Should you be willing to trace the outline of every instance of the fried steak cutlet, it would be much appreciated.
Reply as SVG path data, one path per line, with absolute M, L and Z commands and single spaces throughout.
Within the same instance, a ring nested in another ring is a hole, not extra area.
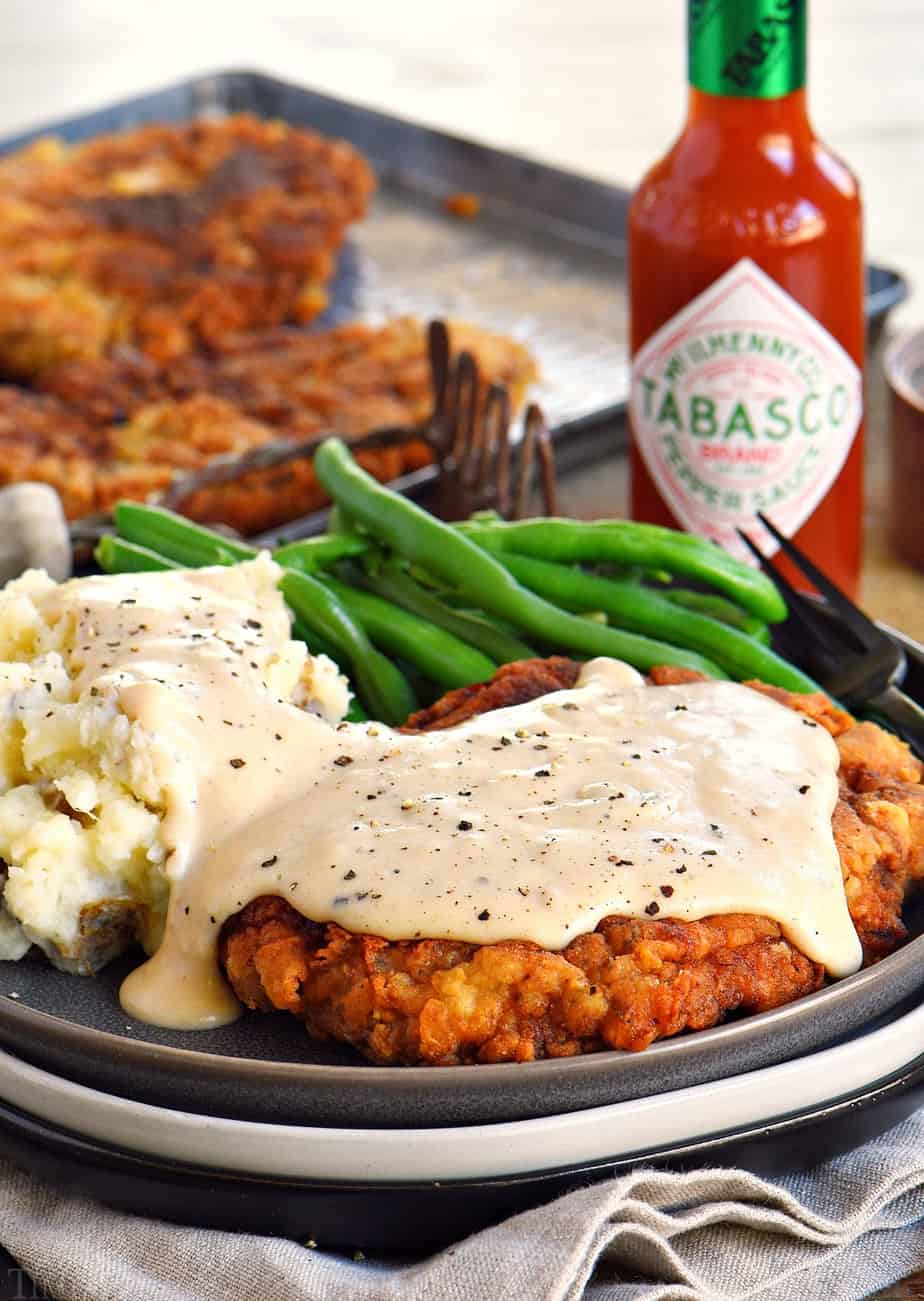
M 310 333 L 284 328 L 256 332 L 225 341 L 221 351 L 156 363 L 133 348 L 117 348 L 111 355 L 90 361 L 68 361 L 46 372 L 38 382 L 41 389 L 65 402 L 95 424 L 104 426 L 127 420 L 149 404 L 207 393 L 225 400 L 246 415 L 292 437 L 307 437 L 332 426 L 343 436 L 356 436 L 378 426 L 412 422 L 428 415 L 432 397 L 425 328 L 413 317 L 396 317 L 380 326 L 357 321 Z M 536 377 L 536 367 L 526 348 L 509 338 L 459 320 L 448 323 L 452 351 L 472 351 L 484 381 L 505 384 L 515 405 L 521 403 L 527 384 Z
M 0 485 L 32 477 L 59 490 L 69 519 L 108 509 L 121 497 L 144 498 L 169 486 L 180 472 L 200 470 L 218 456 L 252 451 L 277 438 L 299 442 L 330 432 L 352 439 L 384 426 L 416 426 L 430 414 L 433 402 L 424 329 L 408 317 L 377 326 L 356 322 L 308 335 L 301 329 L 327 307 L 327 287 L 348 224 L 363 216 L 376 182 L 368 163 L 348 144 L 282 123 L 240 114 L 219 122 L 150 125 L 71 146 L 50 136 L 0 160 L 0 378 L 30 386 L 0 391 L 0 435 L 11 454 L 0 467 Z M 327 502 L 307 457 L 202 491 L 177 504 L 192 519 L 229 524 L 245 534 L 259 532 L 321 507 Z M 505 383 L 516 407 L 537 370 L 527 350 L 511 339 L 456 321 L 450 325 L 453 348 L 475 354 L 484 384 Z M 361 460 L 382 481 L 418 468 L 432 459 L 424 441 L 411 437 L 399 448 L 378 449 Z
M 228 336 L 289 321 L 304 325 L 327 306 L 327 286 L 347 225 L 363 215 L 375 183 L 369 164 L 350 145 L 307 130 L 242 114 L 223 120 L 147 126 L 72 146 L 50 137 L 0 161 L 0 369 L 9 377 L 31 379 L 62 360 L 100 358 L 117 343 L 130 343 L 152 358 L 164 360 L 218 345 Z
M 279 438 L 300 442 L 331 431 L 352 440 L 377 427 L 420 424 L 430 413 L 433 402 L 424 326 L 410 318 L 400 318 L 379 327 L 357 322 L 310 335 L 282 330 L 255 335 L 220 356 L 185 357 L 164 365 L 124 348 L 114 356 L 59 365 L 45 376 L 40 394 L 8 386 L 0 388 L 0 442 L 8 454 L 0 464 L 0 484 L 30 478 L 48 482 L 61 493 L 69 519 L 110 508 L 121 498 L 143 499 L 169 486 L 177 474 L 202 469 L 217 457 L 247 453 Z M 198 491 L 179 504 L 184 513 L 202 522 L 222 521 L 249 535 L 322 507 L 327 502 L 308 457 Z M 516 342 L 469 325 L 450 323 L 451 347 L 475 354 L 483 386 L 504 382 L 517 404 L 536 371 L 529 353 Z M 412 438 L 403 443 L 358 452 L 359 463 L 384 482 L 429 462 L 430 454 L 422 440 Z
M 75 519 L 90 513 L 96 507 L 96 459 L 105 453 L 105 438 L 80 414 L 69 410 L 53 398 L 0 385 L 0 486 L 30 480 L 48 483 L 59 492 L 67 518 Z
M 530 1060 L 573 1055 L 608 1048 L 641 1050 L 659 1038 L 712 1026 L 732 1011 L 757 1012 L 788 1002 L 821 988 L 825 973 L 784 938 L 778 925 L 767 918 L 738 914 L 711 916 L 696 922 L 610 917 L 557 953 L 520 940 L 482 946 L 443 940 L 391 941 L 305 920 L 283 898 L 259 897 L 223 926 L 220 960 L 236 995 L 251 1009 L 294 1012 L 314 1037 L 346 1041 L 376 1063 L 443 1065 Z M 840 797 L 832 819 L 848 904 L 868 963 L 892 951 L 906 937 L 900 911 L 909 888 L 924 877 L 924 767 L 901 741 L 871 723 L 858 723 L 821 695 L 799 695 L 749 682 L 833 735 L 840 753 Z M 488 683 L 454 692 L 408 720 L 406 731 L 423 731 L 455 725 L 469 717 L 575 684 L 579 665 L 557 657 L 504 666 Z M 700 675 L 667 667 L 651 671 L 653 685 L 700 680 Z

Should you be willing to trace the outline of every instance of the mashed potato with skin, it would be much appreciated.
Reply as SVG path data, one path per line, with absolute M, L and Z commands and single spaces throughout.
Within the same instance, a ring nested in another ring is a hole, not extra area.
M 150 952 L 160 938 L 170 885 L 165 817 L 171 789 L 196 783 L 194 728 L 186 734 L 182 713 L 202 724 L 201 681 L 192 670 L 210 662 L 233 663 L 230 673 L 246 689 L 314 711 L 333 724 L 341 719 L 350 701 L 346 681 L 326 657 L 309 657 L 303 644 L 290 639 L 288 614 L 277 588 L 279 568 L 265 555 L 237 567 L 79 579 L 57 585 L 41 571 L 30 571 L 0 591 L 0 958 L 17 959 L 35 942 L 60 966 L 79 971 L 96 970 L 138 937 Z M 162 732 L 133 718 L 132 698 L 153 685 L 172 695 L 174 725 Z

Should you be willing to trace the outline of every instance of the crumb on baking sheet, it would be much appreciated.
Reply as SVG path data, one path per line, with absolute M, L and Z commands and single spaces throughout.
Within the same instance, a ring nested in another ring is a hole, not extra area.
M 472 220 L 480 214 L 481 208 L 481 201 L 478 196 L 472 193 L 460 191 L 452 193 L 445 198 L 443 204 L 444 210 L 455 217 L 466 220 Z

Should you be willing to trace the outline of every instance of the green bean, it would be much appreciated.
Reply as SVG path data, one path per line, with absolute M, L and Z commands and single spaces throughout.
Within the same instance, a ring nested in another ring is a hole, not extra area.
M 368 721 L 369 716 L 356 696 L 354 695 L 351 699 L 345 717 L 345 721 L 356 723 Z
M 328 588 L 313 577 L 293 571 L 286 571 L 279 586 L 295 617 L 347 659 L 360 697 L 375 718 L 391 725 L 398 725 L 417 708 L 416 699 L 407 681 L 396 666 L 372 646 L 367 636 Z
M 417 666 L 408 661 L 399 658 L 395 661 L 410 684 L 419 703 L 419 708 L 423 709 L 428 708 L 445 694 L 444 688 L 432 681 L 423 674 Z
M 492 552 L 512 552 L 558 563 L 611 563 L 655 569 L 696 579 L 716 588 L 750 612 L 772 623 L 785 619 L 787 610 L 779 590 L 765 574 L 744 564 L 714 544 L 695 536 L 652 525 L 620 520 L 576 521 L 560 518 L 543 518 L 504 523 L 463 522 L 455 528 Z
M 117 504 L 113 513 L 117 531 L 121 537 L 131 542 L 148 547 L 184 566 L 192 568 L 233 563 L 237 561 L 254 558 L 258 553 L 255 549 L 162 508 L 123 500 Z
M 765 645 L 770 645 L 770 631 L 766 622 L 743 610 L 739 606 L 723 597 L 710 593 L 705 593 L 679 588 L 667 588 L 656 593 L 675 605 L 707 616 L 747 634 Z
M 441 595 L 441 599 L 455 612 L 475 617 L 488 624 L 494 629 L 510 637 L 516 637 L 517 629 L 512 623 L 494 614 L 473 606 L 471 602 L 471 596 L 465 597 L 445 591 Z M 531 655 L 535 657 L 536 650 L 531 648 Z
M 447 690 L 487 680 L 494 674 L 497 664 L 479 651 L 444 630 L 374 594 L 354 588 L 323 575 L 321 580 L 348 612 L 363 628 L 373 643 L 391 655 L 398 656 L 417 666 L 426 676 Z
M 113 514 L 119 534 L 132 542 L 156 549 L 179 564 L 193 568 L 211 564 L 225 564 L 255 557 L 258 553 L 255 548 L 225 536 L 165 509 L 132 502 L 119 502 Z M 312 574 L 342 558 L 360 555 L 368 549 L 369 542 L 356 536 L 344 533 L 320 535 L 290 543 L 277 549 L 272 556 L 281 566 Z
M 771 650 L 740 631 L 701 614 L 679 608 L 657 593 L 633 583 L 620 582 L 588 574 L 570 567 L 511 553 L 497 557 L 517 580 L 547 599 L 572 610 L 602 610 L 622 626 L 676 644 L 687 646 L 709 656 L 733 677 L 740 680 L 753 678 L 797 692 L 818 691 L 817 684 Z
M 300 619 L 293 618 L 292 627 L 293 638 L 304 642 L 309 652 L 313 655 L 325 655 L 335 663 L 342 671 L 346 672 L 348 668 L 344 655 L 322 636 L 312 629 L 308 628 Z
M 327 520 L 327 533 L 332 536 L 345 535 L 356 535 L 355 522 L 351 519 L 346 512 L 334 504 L 329 510 Z
M 497 560 L 479 547 L 469 536 L 439 521 L 412 502 L 382 486 L 357 465 L 340 439 L 328 439 L 317 450 L 314 464 L 318 478 L 332 498 L 374 536 L 407 559 L 426 566 L 428 570 L 468 596 L 477 605 L 508 620 L 542 641 L 589 656 L 610 656 L 646 669 L 659 664 L 675 664 L 719 677 L 725 676 L 716 664 L 697 654 L 633 634 L 593 624 L 564 612 L 519 585 Z
M 344 532 L 343 534 L 327 534 L 296 541 L 276 549 L 273 553 L 273 559 L 281 566 L 314 575 L 320 570 L 328 568 L 338 560 L 361 555 L 369 549 L 369 541 Z
M 176 569 L 180 567 L 177 563 L 147 547 L 128 542 L 113 535 L 105 535 L 99 539 L 94 555 L 101 569 L 108 573 L 130 573 Z
M 501 664 L 534 657 L 535 651 L 525 643 L 476 614 L 469 611 L 454 609 L 420 584 L 395 562 L 386 562 L 366 569 L 367 583 L 371 590 L 474 647 L 496 663 Z

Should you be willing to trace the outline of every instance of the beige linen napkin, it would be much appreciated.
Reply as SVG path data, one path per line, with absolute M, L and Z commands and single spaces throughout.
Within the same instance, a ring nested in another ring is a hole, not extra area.
M 855 1301 L 924 1265 L 924 1110 L 877 1140 L 816 1170 L 770 1183 L 740 1171 L 719 1169 L 681 1174 L 643 1170 L 566 1195 L 548 1206 L 529 1211 L 418 1263 L 399 1265 L 352 1259 L 284 1240 L 179 1227 L 120 1213 L 46 1185 L 0 1162 L 0 1240 L 37 1283 L 20 1286 L 21 1297 L 46 1295 L 56 1301 L 499 1301 L 575 1301 L 582 1296 L 597 1301 Z

